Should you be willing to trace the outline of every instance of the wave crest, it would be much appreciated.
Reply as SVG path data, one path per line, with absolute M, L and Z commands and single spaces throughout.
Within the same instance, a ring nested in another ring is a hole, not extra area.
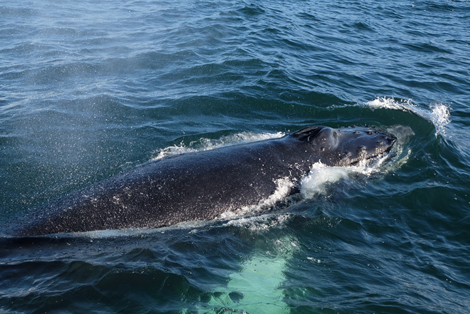
M 367 102 L 364 105 L 374 109 L 379 108 L 398 110 L 407 111 L 411 112 L 425 119 L 430 122 L 434 125 L 436 130 L 435 134 L 436 138 L 439 135 L 446 136 L 446 127 L 451 121 L 450 117 L 450 113 L 451 107 L 442 103 L 438 103 L 430 105 L 429 109 L 424 109 L 420 107 L 413 103 L 411 99 L 398 101 L 393 98 L 379 97 L 374 100 Z

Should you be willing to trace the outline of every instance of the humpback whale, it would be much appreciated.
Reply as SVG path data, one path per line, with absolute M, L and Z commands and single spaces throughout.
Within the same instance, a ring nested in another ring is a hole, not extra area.
M 396 140 L 395 136 L 375 127 L 353 127 L 337 129 L 323 126 L 310 126 L 280 138 L 216 148 L 211 150 L 181 154 L 149 162 L 56 200 L 49 201 L 39 207 L 32 210 L 16 229 L 16 236 L 37 236 L 50 234 L 115 229 L 142 228 L 156 228 L 174 225 L 186 221 L 213 220 L 225 213 L 235 211 L 246 206 L 255 206 L 272 195 L 276 190 L 278 181 L 286 179 L 293 183 L 293 192 L 303 176 L 308 174 L 313 164 L 320 162 L 328 166 L 347 166 L 374 159 L 389 152 Z

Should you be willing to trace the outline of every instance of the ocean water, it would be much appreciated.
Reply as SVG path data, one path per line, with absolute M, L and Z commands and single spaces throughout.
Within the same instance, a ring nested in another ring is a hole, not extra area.
M 466 313 L 470 308 L 470 74 L 470 2 L 443 0 L 389 1 L 175 1 L 4 0 L 0 6 L 0 313 Z M 365 124 L 402 131 L 395 156 L 374 167 L 350 168 L 315 166 L 301 184 L 302 200 L 281 208 L 232 216 L 213 222 L 189 222 L 176 227 L 148 230 L 106 231 L 22 239 L 9 236 L 6 230 L 35 206 L 156 158 L 243 142 L 275 138 L 309 125 L 340 127 Z

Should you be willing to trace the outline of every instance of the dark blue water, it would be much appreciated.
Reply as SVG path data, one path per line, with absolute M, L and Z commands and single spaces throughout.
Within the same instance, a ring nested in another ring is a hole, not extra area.
M 466 313 L 470 307 L 470 103 L 470 3 L 466 1 L 255 1 L 53 1 L 5 1 L 0 4 L 0 226 L 0 312 L 22 313 L 444 313 Z M 302 202 L 267 213 L 155 230 L 113 231 L 22 240 L 6 236 L 4 231 L 31 208 L 160 156 L 279 136 L 314 123 L 334 127 L 368 124 L 386 128 L 399 124 L 413 130 L 401 142 L 400 156 L 372 172 L 317 168 L 303 185 Z

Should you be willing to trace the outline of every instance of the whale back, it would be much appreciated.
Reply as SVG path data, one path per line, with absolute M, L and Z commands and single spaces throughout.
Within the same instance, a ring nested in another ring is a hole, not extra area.
M 309 170 L 309 166 L 305 166 L 307 153 L 301 147 L 288 142 L 284 138 L 218 148 L 211 150 L 174 156 L 147 163 L 59 199 L 51 201 L 38 208 L 33 209 L 27 220 L 25 219 L 16 233 L 21 236 L 28 236 L 70 232 L 80 232 L 96 230 L 138 228 L 157 228 L 172 225 L 186 221 L 207 220 L 215 219 L 227 212 L 236 211 L 244 207 L 255 206 L 275 193 L 279 186 L 279 180 L 287 180 L 295 183 Z
M 243 208 L 256 207 L 274 195 L 285 183 L 294 192 L 302 177 L 309 172 L 314 163 L 321 162 L 329 166 L 348 165 L 377 156 L 388 151 L 396 139 L 391 135 L 367 128 L 337 129 L 321 126 L 311 126 L 281 138 L 217 148 L 212 150 L 183 154 L 154 161 L 147 163 L 59 199 L 48 202 L 42 206 L 33 210 L 20 224 L 15 234 L 21 236 L 30 236 L 70 232 L 80 232 L 98 230 L 136 228 L 157 228 L 177 224 L 185 221 L 210 220 L 222 217 L 224 213 L 238 211 Z

